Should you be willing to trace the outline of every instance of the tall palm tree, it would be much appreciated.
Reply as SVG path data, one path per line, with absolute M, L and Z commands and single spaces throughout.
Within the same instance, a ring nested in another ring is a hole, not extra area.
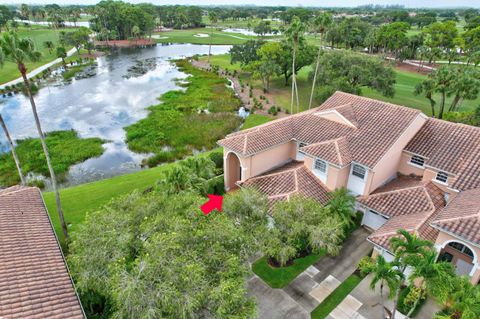
M 8 142 L 18 173 L 21 181 L 21 185 L 26 185 L 26 184 L 19 160 L 16 153 L 14 145 L 6 125 L 1 114 L 0 115 L 0 127 L 1 125 L 4 132 Z
M 386 318 L 386 314 L 385 301 L 384 291 L 385 287 L 389 287 L 389 298 L 393 297 L 395 292 L 399 286 L 401 278 L 404 276 L 398 269 L 398 264 L 395 262 L 387 262 L 382 255 L 378 255 L 376 258 L 374 263 L 365 268 L 360 270 L 366 273 L 371 273 L 373 276 L 372 280 L 370 284 L 370 289 L 374 290 L 377 284 L 380 284 L 380 293 L 382 309 L 383 318 Z
M 331 193 L 331 199 L 328 204 L 333 213 L 339 217 L 346 226 L 351 226 L 353 223 L 353 214 L 355 206 L 355 197 L 345 188 L 339 188 Z
M 394 300 L 394 304 L 392 318 L 394 319 L 400 294 L 400 288 L 404 285 L 405 279 L 404 273 L 407 267 L 412 264 L 413 260 L 416 258 L 425 256 L 428 250 L 434 246 L 430 241 L 419 238 L 416 234 L 412 234 L 405 230 L 402 229 L 397 231 L 398 237 L 392 237 L 390 241 L 390 245 L 395 255 L 395 260 L 399 265 L 399 269 L 402 274 L 399 286 L 398 286 Z
M 292 59 L 292 83 L 291 106 L 291 113 L 293 113 L 294 98 L 296 97 L 297 107 L 297 113 L 300 107 L 299 104 L 298 89 L 296 81 L 296 73 L 295 69 L 296 65 L 296 56 L 298 48 L 299 42 L 303 39 L 303 35 L 305 31 L 305 27 L 301 21 L 297 16 L 294 16 L 290 25 L 285 31 L 285 33 L 287 40 L 292 46 L 293 50 Z
M 25 64 L 28 61 L 38 61 L 41 56 L 39 52 L 35 50 L 32 40 L 27 38 L 21 40 L 15 32 L 5 32 L 0 40 L 0 65 L 3 65 L 4 61 L 8 60 L 16 63 L 21 74 L 27 91 L 31 106 L 42 147 L 44 152 L 52 183 L 53 190 L 54 190 L 57 209 L 62 228 L 63 234 L 65 238 L 65 242 L 68 243 L 68 232 L 64 217 L 57 185 L 56 177 L 54 172 L 45 138 L 37 111 L 36 106 L 31 90 L 30 83 L 27 77 L 27 70 Z
M 320 35 L 320 45 L 318 51 L 316 60 L 316 64 L 313 81 L 312 86 L 311 94 L 309 102 L 309 110 L 312 105 L 314 92 L 316 83 L 321 54 L 323 47 L 323 38 L 325 33 L 330 25 L 332 24 L 333 20 L 331 14 L 326 12 L 322 13 L 316 17 L 313 23 L 316 30 Z
M 413 269 L 409 276 L 409 280 L 412 284 L 416 281 L 415 285 L 430 295 L 435 297 L 438 301 L 443 303 L 447 300 L 449 293 L 452 289 L 452 279 L 455 275 L 453 269 L 452 264 L 447 262 L 437 262 L 437 252 L 433 250 L 429 250 L 424 255 L 412 257 L 411 264 Z M 414 303 L 406 316 L 409 318 L 421 300 L 420 296 Z
M 218 21 L 218 17 L 216 12 L 214 11 L 209 11 L 209 19 L 211 24 L 216 24 Z M 209 54 L 208 52 L 208 63 L 210 63 L 211 52 L 212 40 L 212 33 L 210 33 Z

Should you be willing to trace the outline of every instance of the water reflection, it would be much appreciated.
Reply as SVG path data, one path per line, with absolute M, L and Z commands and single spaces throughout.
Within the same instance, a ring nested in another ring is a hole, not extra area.
M 74 166 L 70 169 L 66 184 L 73 185 L 140 169 L 140 163 L 147 154 L 135 154 L 128 150 L 124 142 L 125 136 L 124 127 L 146 117 L 147 113 L 146 107 L 158 103 L 158 97 L 165 92 L 180 88 L 175 84 L 175 79 L 184 79 L 188 76 L 176 68 L 169 59 L 208 53 L 208 45 L 173 44 L 141 49 L 128 49 L 117 51 L 110 55 L 97 58 L 96 76 L 79 80 L 74 80 L 69 84 L 45 87 L 35 97 L 40 118 L 45 131 L 75 129 L 81 137 L 99 137 L 109 142 L 104 145 L 106 151 L 102 156 Z M 15 139 L 37 136 L 30 105 L 26 97 L 20 94 L 13 97 L 0 98 L 0 110 Z M 126 78 L 129 68 L 144 60 L 154 58 L 156 62 L 156 66 L 144 74 Z M 227 53 L 231 46 L 212 46 L 212 54 Z M 5 142 L 2 134 L 0 144 Z

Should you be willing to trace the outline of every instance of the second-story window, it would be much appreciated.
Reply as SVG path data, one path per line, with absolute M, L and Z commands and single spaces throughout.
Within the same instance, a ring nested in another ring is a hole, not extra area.
M 421 156 L 413 155 L 411 158 L 410 163 L 411 163 L 415 165 L 423 167 L 425 163 L 425 159 L 422 157 Z
M 353 175 L 363 180 L 364 179 L 366 174 L 366 170 L 363 166 L 355 164 L 354 163 L 352 170 L 352 175 Z
M 318 159 L 316 159 L 314 165 L 314 169 L 319 172 L 322 173 L 326 173 L 327 167 L 327 163 L 325 161 Z
M 440 182 L 443 183 L 447 183 L 448 179 L 448 174 L 444 172 L 440 172 L 442 171 L 438 172 L 435 179 Z

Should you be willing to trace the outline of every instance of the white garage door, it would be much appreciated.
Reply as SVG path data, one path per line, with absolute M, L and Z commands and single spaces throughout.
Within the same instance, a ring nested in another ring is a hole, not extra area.
M 364 216 L 362 221 L 362 225 L 365 225 L 370 228 L 376 230 L 382 226 L 388 219 L 383 216 L 372 210 L 367 210 Z

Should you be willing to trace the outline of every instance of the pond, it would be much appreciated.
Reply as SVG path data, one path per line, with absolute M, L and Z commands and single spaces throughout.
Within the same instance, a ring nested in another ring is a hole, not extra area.
M 180 71 L 169 60 L 197 54 L 208 54 L 208 45 L 176 44 L 168 44 L 142 49 L 124 49 L 98 58 L 94 76 L 69 83 L 61 83 L 42 88 L 35 97 L 40 118 L 45 131 L 74 129 L 82 137 L 100 137 L 106 141 L 104 154 L 97 158 L 93 158 L 71 167 L 62 186 L 70 186 L 139 170 L 142 161 L 149 154 L 137 154 L 129 151 L 124 141 L 125 135 L 123 128 L 147 116 L 147 107 L 158 103 L 158 97 L 164 93 L 179 88 L 175 80 L 187 78 L 187 74 Z M 4 117 L 14 140 L 38 136 L 36 130 L 29 102 L 25 96 L 19 94 L 12 97 L 0 98 L 0 112 Z M 212 54 L 223 54 L 229 52 L 230 46 L 212 46 Z M 131 74 L 132 67 L 143 72 Z M 5 144 L 4 135 L 0 134 L 0 143 Z

